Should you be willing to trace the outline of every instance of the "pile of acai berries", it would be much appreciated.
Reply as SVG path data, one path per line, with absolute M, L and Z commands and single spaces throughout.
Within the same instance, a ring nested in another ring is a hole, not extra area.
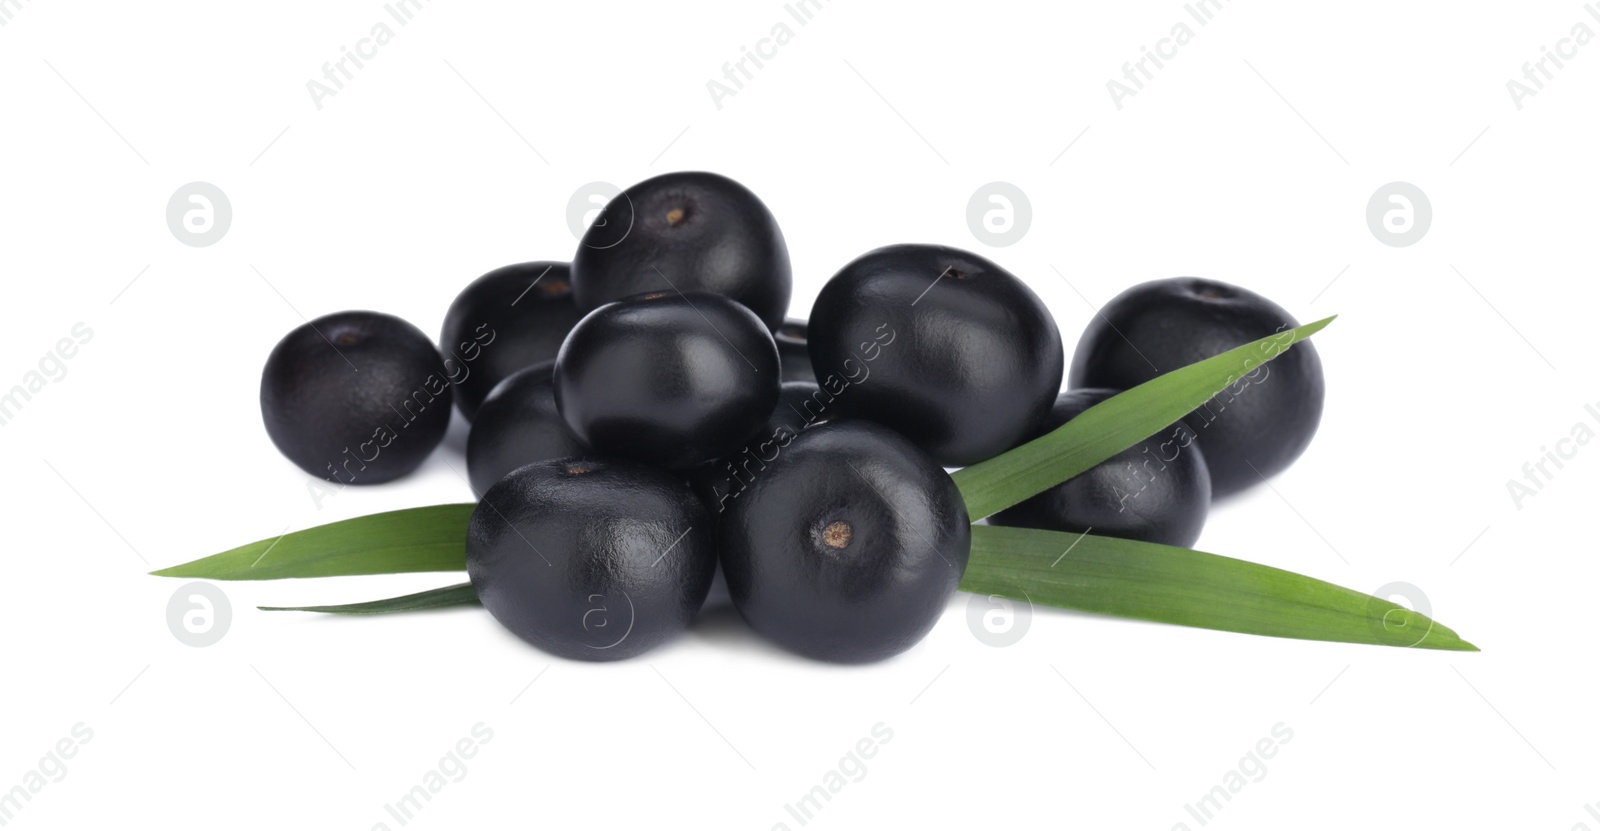
M 272 351 L 262 376 L 261 405 L 268 434 L 286 457 L 315 476 L 353 486 L 386 482 L 414 471 L 444 438 L 453 404 L 471 424 L 465 459 L 477 503 L 466 540 L 468 573 L 480 601 L 506 628 L 542 649 L 571 658 L 605 661 L 639 654 L 682 632 L 705 602 L 720 567 L 731 601 L 753 629 L 796 653 L 838 662 L 869 662 L 905 651 L 929 632 L 962 580 L 972 531 L 962 496 L 945 470 L 984 461 L 1044 434 L 1122 389 L 1297 324 L 1283 308 L 1248 290 L 1209 280 L 1178 278 L 1137 284 L 1100 309 L 1079 341 L 1063 393 L 1064 345 L 1050 312 L 1026 283 L 982 256 L 938 245 L 900 244 L 873 250 L 847 264 L 823 286 L 807 320 L 787 319 L 792 279 L 786 242 L 770 210 L 748 188 L 715 173 L 687 172 L 658 176 L 623 191 L 598 214 L 570 262 L 529 262 L 493 270 L 466 286 L 446 313 L 439 346 L 410 322 L 372 311 L 349 311 L 318 318 L 291 332 Z M 996 523 L 1190 546 L 1198 538 L 1211 501 L 1279 472 L 1304 451 L 1320 420 L 1324 384 L 1316 351 L 1306 342 L 1234 384 L 1185 419 L 1117 456 L 990 519 Z

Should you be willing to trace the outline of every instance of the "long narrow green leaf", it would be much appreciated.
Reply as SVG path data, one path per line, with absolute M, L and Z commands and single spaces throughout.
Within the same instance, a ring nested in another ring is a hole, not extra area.
M 469 582 L 397 597 L 349 604 L 293 607 L 257 607 L 264 611 L 295 611 L 340 614 L 377 614 L 419 611 L 467 605 L 479 605 L 478 597 Z
M 1449 628 L 1394 603 L 1291 572 L 1197 551 L 1105 537 L 1003 527 L 975 526 L 971 558 L 960 589 L 1107 615 L 1264 636 L 1457 651 L 1478 651 Z M 425 610 L 478 604 L 470 583 L 463 583 L 394 598 L 341 605 L 261 608 L 270 611 L 299 611 L 341 614 L 377 614 Z
M 231 580 L 256 580 L 434 571 L 464 570 L 467 527 L 474 503 L 438 505 L 379 513 L 336 522 L 259 541 L 187 563 L 153 572 L 157 576 Z
M 970 560 L 960 589 L 972 592 L 1121 617 L 1266 636 L 1459 651 L 1478 651 L 1448 628 L 1392 602 L 1283 570 L 1193 550 L 1105 537 L 995 526 L 974 526 Z
M 1051 433 L 952 475 L 966 502 L 970 518 L 975 521 L 1005 509 L 1085 471 L 1170 426 L 1255 369 L 1330 324 L 1335 316 L 1290 329 L 1167 373 L 1094 405 Z

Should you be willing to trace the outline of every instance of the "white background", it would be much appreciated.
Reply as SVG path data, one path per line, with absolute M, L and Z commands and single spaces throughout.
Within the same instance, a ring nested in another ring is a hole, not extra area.
M 1210 828 L 1352 827 L 1600 828 L 1584 806 L 1600 797 L 1593 704 L 1593 518 L 1600 449 L 1581 448 L 1536 496 L 1514 504 L 1505 484 L 1582 421 L 1594 401 L 1596 44 L 1586 45 L 1518 110 L 1505 85 L 1589 15 L 1578 1 L 1531 4 L 1280 4 L 1235 0 L 1201 28 L 1178 3 L 941 5 L 831 1 L 801 27 L 777 3 L 430 3 L 318 110 L 305 85 L 387 16 L 380 3 L 27 3 L 15 5 L 0 32 L 0 390 L 18 382 L 80 321 L 94 332 L 66 370 L 0 429 L 5 543 L 0 562 L 0 790 L 17 785 L 80 721 L 94 736 L 6 827 L 400 827 L 385 811 L 481 721 L 494 736 L 410 827 L 801 827 L 786 811 L 881 721 L 894 735 L 808 827 L 1201 827 L 1187 811 L 1281 722 L 1294 736 L 1210 822 Z M 226 584 L 234 622 L 218 645 L 192 649 L 168 632 L 165 608 L 179 584 L 144 572 L 294 529 L 381 510 L 466 499 L 461 424 L 421 472 L 397 484 L 343 492 L 318 506 L 260 428 L 259 367 L 276 339 L 308 317 L 353 307 L 391 311 L 435 334 L 448 302 L 468 280 L 507 262 L 570 257 L 567 200 L 586 182 L 629 183 L 673 169 L 713 169 L 744 181 L 769 203 L 789 237 L 801 316 L 825 279 L 852 256 L 893 241 L 938 241 L 986 253 L 1024 278 L 1051 305 L 1070 347 L 1096 307 L 1135 281 L 1190 273 L 1260 290 L 1306 320 L 1341 314 L 1316 340 L 1329 378 L 1322 433 L 1292 471 L 1215 511 L 1198 547 L 1303 572 L 1364 591 L 1404 581 L 1481 655 L 1272 640 L 1037 609 L 1020 644 L 994 649 L 973 636 L 961 594 L 925 643 L 873 667 L 828 667 L 775 652 L 723 609 L 669 647 L 621 665 L 554 660 L 510 637 L 479 609 L 362 620 L 262 613 L 255 604 L 363 600 L 453 582 L 455 574 Z M 979 186 L 998 179 L 1021 187 L 1033 205 L 1030 231 L 1013 247 L 990 249 L 967 228 L 966 202 Z M 1434 207 L 1431 230 L 1410 248 L 1381 245 L 1365 224 L 1367 198 L 1395 179 L 1420 186 Z M 180 245 L 164 220 L 169 195 L 197 179 L 221 187 L 234 206 L 232 228 L 212 247 Z M 1183 20 L 1194 38 L 1118 110 L 1105 85 Z M 794 37 L 718 109 L 706 85 L 782 20 Z

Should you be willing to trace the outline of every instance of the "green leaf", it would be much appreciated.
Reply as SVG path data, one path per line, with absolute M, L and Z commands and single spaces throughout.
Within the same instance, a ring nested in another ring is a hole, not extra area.
M 1095 405 L 1052 432 L 1002 454 L 951 474 L 966 502 L 970 518 L 975 522 L 1069 479 L 1160 432 L 1292 346 L 1327 326 L 1336 317 L 1330 317 L 1290 330 L 1281 332 L 1164 374 Z
M 1107 615 L 1264 636 L 1462 651 L 1478 651 L 1449 628 L 1391 602 L 1284 570 L 1187 549 L 1098 536 L 980 525 L 973 528 L 972 551 L 961 590 Z M 395 598 L 341 605 L 261 608 L 270 611 L 300 611 L 342 614 L 374 614 L 425 610 L 478 603 L 470 584 L 463 583 Z M 326 559 L 312 558 L 296 574 L 315 568 L 326 574 L 376 573 L 402 563 L 424 563 L 401 548 L 369 549 L 359 571 L 343 565 L 330 570 Z M 465 514 L 444 511 L 467 506 L 438 506 L 391 512 L 390 520 L 425 519 L 459 539 L 465 539 Z M 421 570 L 456 570 L 464 567 L 458 546 L 453 553 L 434 556 Z M 182 577 L 233 574 L 232 568 L 221 570 L 192 569 L 191 563 Z M 381 559 L 395 553 L 400 559 Z
M 439 505 L 386 512 L 340 521 L 263 540 L 177 566 L 153 572 L 157 576 L 231 580 L 256 580 L 434 571 L 464 570 L 467 525 L 475 504 Z
M 1288 571 L 1193 550 L 1106 537 L 995 526 L 974 526 L 970 559 L 960 588 L 965 591 L 1121 617 L 1264 636 L 1460 651 L 1478 651 L 1451 630 L 1422 615 L 1391 602 Z
M 264 611 L 295 611 L 340 614 L 378 614 L 429 610 L 457 606 L 480 604 L 471 583 L 462 583 L 397 597 L 364 602 L 336 605 L 289 607 L 257 607 Z

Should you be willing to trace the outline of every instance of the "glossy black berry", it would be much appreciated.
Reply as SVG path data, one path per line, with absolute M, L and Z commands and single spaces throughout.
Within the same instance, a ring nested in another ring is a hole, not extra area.
M 517 371 L 497 385 L 482 404 L 468 436 L 466 455 L 469 480 L 474 493 L 480 495 L 506 474 L 522 465 L 583 454 L 587 450 L 562 421 L 555 403 L 553 381 L 553 361 L 546 361 Z
M 473 421 L 484 398 L 501 381 L 521 368 L 554 358 L 568 332 L 582 316 L 572 298 L 569 270 L 567 263 L 539 261 L 506 266 L 490 272 L 472 282 L 453 300 L 443 324 L 440 344 L 452 382 L 457 385 L 456 404 L 468 420 Z
M 714 514 L 720 514 L 743 493 L 747 486 L 784 452 L 785 448 L 806 428 L 830 421 L 833 417 L 833 395 L 821 389 L 814 383 L 799 381 L 782 383 L 777 404 L 768 418 L 743 447 L 728 456 L 697 468 L 690 475 L 690 484 Z
M 652 467 L 591 457 L 577 457 L 523 466 L 490 487 L 471 517 L 467 537 L 466 569 L 480 601 L 506 629 L 549 653 L 580 660 L 615 660 L 640 654 L 682 632 L 704 601 L 717 564 L 712 519 L 681 479 Z
M 580 321 L 561 348 L 554 369 L 555 398 L 563 419 L 578 439 L 601 454 L 685 470 L 729 454 L 746 443 L 772 411 L 779 393 L 778 352 L 769 332 L 749 309 L 723 296 L 704 292 L 668 292 L 636 296 L 602 306 Z
M 348 311 L 320 317 L 292 330 L 272 349 L 262 373 L 260 400 L 266 431 L 283 455 L 310 474 L 346 484 L 375 484 L 392 480 L 415 470 L 443 438 L 450 416 L 453 389 L 438 351 L 422 331 L 398 317 L 370 311 Z
M 778 328 L 788 308 L 792 287 L 790 262 L 784 239 L 773 215 L 755 194 L 734 180 L 709 172 L 677 172 L 654 177 L 626 189 L 605 206 L 585 234 L 572 261 L 574 295 L 580 308 L 586 311 L 636 293 L 702 290 L 729 296 L 754 311 L 770 331 Z
M 1191 547 L 1200 536 L 1212 498 L 1207 464 L 1192 431 L 1181 421 L 1085 472 L 989 518 L 993 524 L 1102 535 L 1184 547 Z M 1041 436 L 1116 394 L 1116 390 L 1084 388 L 1061 393 L 1038 432 Z
M 816 376 L 811 367 L 807 336 L 807 321 L 788 317 L 774 334 L 779 351 L 782 377 L 785 382 L 795 381 L 816 383 Z
M 847 380 L 852 388 L 840 397 L 841 414 L 878 421 L 906 435 L 944 466 L 959 466 L 982 461 L 1014 446 L 1043 419 L 1060 389 L 1064 358 L 1059 330 L 1043 302 L 1022 281 L 985 258 L 953 248 L 906 243 L 877 249 L 850 262 L 824 286 L 811 312 L 808 336 L 812 367 L 824 388 L 835 379 Z
M 805 429 L 722 515 L 719 531 L 721 559 L 732 599 L 742 616 L 757 632 L 795 652 L 824 660 L 854 663 L 878 660 L 900 653 L 920 641 L 937 621 L 965 571 L 970 549 L 970 525 L 962 497 L 945 471 L 901 435 L 872 423 L 841 421 Z
M 1083 333 L 1073 358 L 1069 381 L 1072 387 L 1129 388 L 1159 375 L 1298 325 L 1286 310 L 1259 294 L 1222 282 L 1186 277 L 1152 281 L 1131 287 L 1104 306 Z M 1272 361 L 1262 364 L 1185 418 L 1204 451 L 1211 478 L 1213 497 L 1225 497 L 1286 469 L 1306 450 L 1320 423 L 1325 387 L 1320 358 L 1311 342 L 1300 342 Z

